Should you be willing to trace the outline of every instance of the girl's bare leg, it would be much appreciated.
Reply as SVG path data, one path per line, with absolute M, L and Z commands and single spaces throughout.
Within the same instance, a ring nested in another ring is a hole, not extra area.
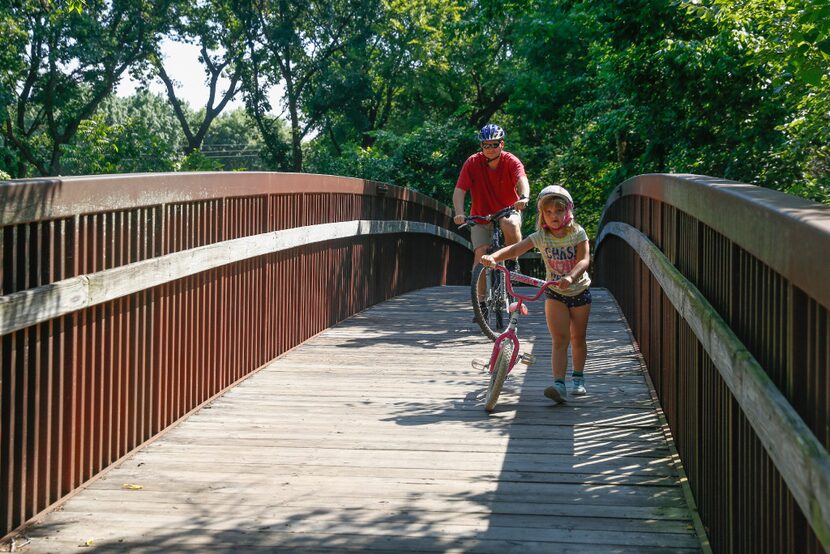
M 571 315 L 568 307 L 562 303 L 548 298 L 545 303 L 545 309 L 547 325 L 551 336 L 553 345 L 552 350 L 552 371 L 554 379 L 565 379 L 567 364 L 568 349 L 570 338 L 570 325 Z
M 587 355 L 587 343 L 586 339 L 587 331 L 587 327 L 591 305 L 589 304 L 570 309 L 570 342 L 573 367 L 573 371 L 579 373 L 583 372 L 585 366 Z

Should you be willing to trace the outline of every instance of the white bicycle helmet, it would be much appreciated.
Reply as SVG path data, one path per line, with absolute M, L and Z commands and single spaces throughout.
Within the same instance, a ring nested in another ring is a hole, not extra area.
M 572 209 L 574 204 L 571 196 L 565 188 L 558 185 L 551 185 L 542 189 L 537 196 L 537 207 L 542 199 L 547 196 L 554 196 L 559 197 L 565 200 L 569 208 Z

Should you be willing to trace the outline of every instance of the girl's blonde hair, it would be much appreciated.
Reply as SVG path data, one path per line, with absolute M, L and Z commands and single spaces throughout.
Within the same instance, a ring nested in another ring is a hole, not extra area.
M 562 208 L 567 211 L 570 216 L 570 220 L 564 227 L 565 235 L 570 234 L 576 230 L 576 224 L 573 215 L 573 205 L 560 196 L 552 195 L 546 195 L 539 199 L 537 203 L 537 210 L 536 231 L 549 231 L 544 222 L 543 212 L 544 208 L 552 204 Z

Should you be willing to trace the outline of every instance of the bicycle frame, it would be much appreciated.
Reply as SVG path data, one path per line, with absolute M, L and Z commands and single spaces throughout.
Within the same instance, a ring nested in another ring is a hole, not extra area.
M 509 308 L 510 317 L 507 328 L 496 340 L 494 344 L 489 364 L 490 374 L 494 369 L 496 361 L 506 339 L 513 343 L 513 349 L 508 367 L 508 374 L 514 368 L 519 356 L 519 341 L 516 331 L 518 324 L 518 316 L 527 314 L 527 308 L 523 303 L 527 301 L 534 301 L 543 295 L 546 288 L 550 285 L 556 285 L 559 281 L 544 281 L 516 272 L 509 271 L 503 266 L 496 266 L 497 269 L 505 273 L 505 284 L 508 294 L 517 299 Z M 516 293 L 513 289 L 511 281 L 527 284 L 539 288 L 535 295 L 524 295 Z
M 503 276 L 498 272 L 487 270 L 483 273 L 479 270 L 484 270 L 483 266 L 477 265 L 473 269 L 473 280 L 471 284 L 471 298 L 474 314 L 474 320 L 481 328 L 484 335 L 494 341 L 505 329 L 509 315 L 506 310 L 511 300 L 503 284 Z M 501 228 L 501 221 L 505 218 L 510 217 L 515 211 L 511 205 L 489 215 L 466 216 L 462 227 L 491 224 L 490 242 L 487 246 L 487 252 L 491 253 L 502 248 L 503 232 Z M 486 309 L 480 307 L 485 305 Z

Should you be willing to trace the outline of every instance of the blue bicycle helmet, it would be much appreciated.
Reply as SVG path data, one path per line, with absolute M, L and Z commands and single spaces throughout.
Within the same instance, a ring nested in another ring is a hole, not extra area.
M 491 123 L 484 126 L 479 133 L 479 142 L 497 140 L 502 140 L 505 135 L 504 130 L 500 126 Z

